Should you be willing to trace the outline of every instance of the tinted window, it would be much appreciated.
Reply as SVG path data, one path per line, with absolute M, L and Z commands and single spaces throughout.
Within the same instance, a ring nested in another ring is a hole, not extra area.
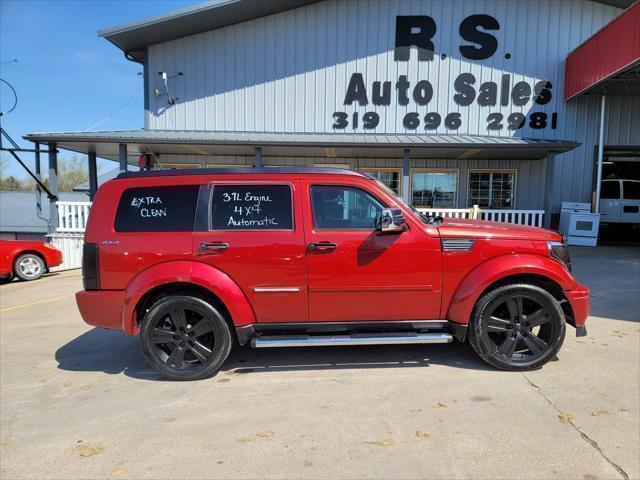
M 115 231 L 120 232 L 151 232 L 192 231 L 193 227 L 199 188 L 198 184 L 186 186 L 168 186 L 126 189 L 123 193 L 118 206 L 115 222 Z
M 603 181 L 601 185 L 601 198 L 606 199 L 620 199 L 620 189 L 618 181 Z
M 623 184 L 623 189 L 624 199 L 639 200 L 640 198 L 640 182 L 625 181 Z
M 374 230 L 375 222 L 383 207 L 373 196 L 357 188 L 337 186 L 315 186 L 311 187 L 312 208 L 315 227 L 319 229 L 367 229 Z
M 242 185 L 214 185 L 211 212 L 211 225 L 213 230 L 293 230 L 293 217 L 291 187 L 287 185 L 268 185 L 244 184 Z

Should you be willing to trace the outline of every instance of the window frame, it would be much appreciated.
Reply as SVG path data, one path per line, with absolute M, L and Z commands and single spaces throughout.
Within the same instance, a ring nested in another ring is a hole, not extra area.
M 409 193 L 409 201 L 410 205 L 417 208 L 443 209 L 452 208 L 457 208 L 458 205 L 460 185 L 460 168 L 431 168 L 413 167 L 410 172 Z M 454 173 L 456 177 L 456 185 L 454 197 L 453 206 L 449 207 L 428 206 L 416 205 L 413 204 L 413 197 L 414 175 L 416 173 Z
M 397 194 L 398 196 L 402 197 L 403 191 L 403 172 L 402 168 L 388 167 L 361 167 L 357 170 L 362 173 L 383 172 L 397 172 L 399 175 L 399 190 Z
M 361 191 L 373 198 L 384 208 L 389 208 L 387 203 L 371 192 L 362 187 L 349 184 L 331 184 L 322 183 L 318 184 L 309 184 L 308 194 L 312 225 L 312 231 L 356 231 L 360 232 L 364 231 L 368 232 L 375 231 L 375 228 L 372 229 L 368 228 L 325 228 L 316 226 L 316 219 L 314 211 L 314 206 L 312 192 L 312 187 L 324 187 L 341 188 Z
M 207 204 L 207 228 L 208 232 L 250 232 L 296 232 L 295 211 L 295 206 L 294 185 L 292 182 L 272 181 L 261 182 L 253 181 L 213 181 L 208 184 L 209 188 L 209 196 Z M 291 228 L 283 229 L 285 228 L 273 229 L 269 228 L 251 229 L 214 229 L 213 226 L 212 209 L 215 185 L 283 185 L 289 187 L 291 200 L 291 218 L 292 224 Z
M 467 172 L 467 204 L 471 203 L 471 185 L 470 178 L 472 173 L 488 173 L 492 174 L 497 173 L 512 173 L 514 177 L 512 195 L 512 201 L 513 205 L 509 208 L 480 207 L 489 210 L 516 210 L 517 192 L 518 169 L 502 168 L 497 168 L 495 169 L 489 168 L 483 169 L 469 169 Z M 489 192 L 489 203 L 491 203 L 492 197 L 492 187 L 493 179 L 491 176 Z

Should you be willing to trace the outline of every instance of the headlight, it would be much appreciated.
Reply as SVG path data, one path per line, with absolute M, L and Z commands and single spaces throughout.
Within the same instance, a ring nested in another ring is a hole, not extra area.
M 59 250 L 56 247 L 51 244 L 47 242 L 44 242 L 43 245 L 44 247 L 55 250 Z
M 565 264 L 569 271 L 571 271 L 571 263 L 569 250 L 567 246 L 564 242 L 552 242 L 547 242 L 549 251 L 551 257 Z

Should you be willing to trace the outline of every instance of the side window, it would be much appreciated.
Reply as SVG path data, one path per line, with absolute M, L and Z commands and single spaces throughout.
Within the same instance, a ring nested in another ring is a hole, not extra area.
M 123 192 L 117 209 L 114 227 L 116 232 L 180 232 L 193 231 L 196 207 L 199 189 L 199 185 L 184 185 L 182 186 L 169 186 L 134 188 L 127 189 Z
M 640 200 L 640 182 L 624 181 L 623 184 L 623 194 L 625 200 Z
M 601 199 L 620 199 L 620 192 L 619 181 L 603 181 L 601 185 Z
M 293 230 L 292 191 L 290 185 L 260 184 L 225 184 L 223 185 L 214 185 L 211 206 L 211 230 Z
M 371 195 L 361 189 L 343 186 L 311 186 L 311 196 L 314 225 L 316 229 L 360 229 L 373 230 L 375 226 L 375 220 L 380 215 L 383 205 Z

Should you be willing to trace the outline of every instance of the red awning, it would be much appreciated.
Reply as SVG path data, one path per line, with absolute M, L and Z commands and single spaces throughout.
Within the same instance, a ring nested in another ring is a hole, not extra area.
M 587 91 L 600 84 L 640 64 L 640 0 L 639 0 L 595 34 L 567 55 L 566 63 L 564 96 L 567 100 Z

